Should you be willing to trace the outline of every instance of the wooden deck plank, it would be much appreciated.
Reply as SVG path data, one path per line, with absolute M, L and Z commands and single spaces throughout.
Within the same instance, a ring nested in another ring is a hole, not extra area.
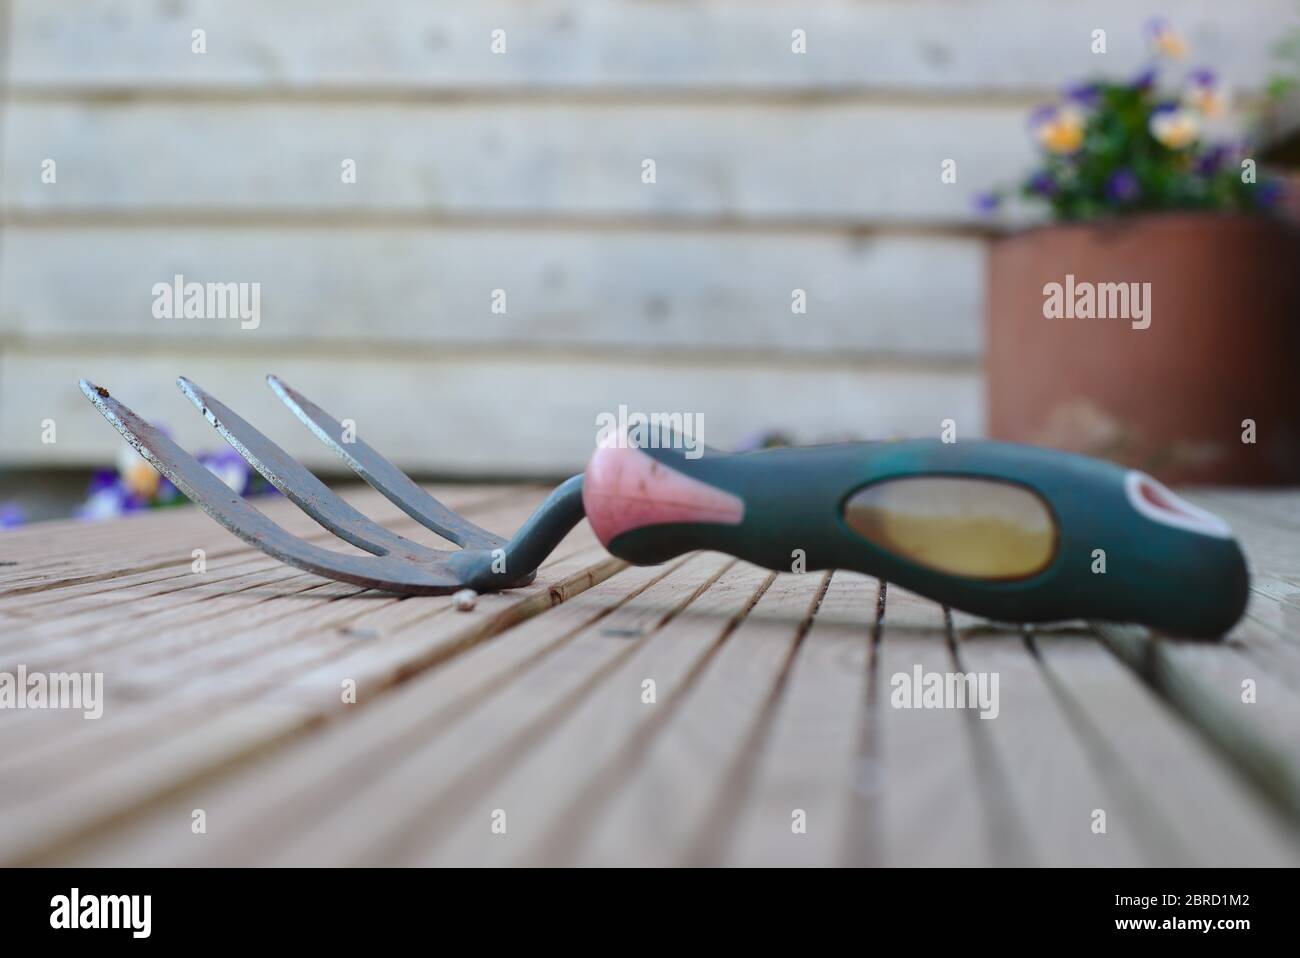
M 947 641 L 942 607 L 891 584 L 886 592 L 876 679 L 880 704 L 875 713 L 879 717 L 877 773 L 870 785 L 879 863 L 891 866 L 1006 864 L 1024 862 L 1026 855 L 1013 818 L 983 786 L 989 777 L 978 720 L 963 711 L 893 708 L 890 702 L 892 676 L 902 673 L 911 676 L 917 666 L 925 673 L 953 671 L 955 664 Z
M 334 723 L 290 746 L 271 760 L 232 770 L 216 783 L 186 790 L 179 799 L 146 811 L 135 820 L 74 850 L 76 860 L 124 860 L 139 863 L 174 864 L 341 860 L 381 838 L 389 808 L 370 806 L 364 799 L 377 790 L 387 803 L 387 790 L 406 762 L 417 776 L 436 776 L 439 771 L 415 760 L 420 749 L 433 747 L 441 735 L 455 735 L 456 725 L 492 696 L 507 690 L 516 673 L 561 647 L 586 625 L 603 619 L 642 589 L 674 570 L 670 568 L 628 569 L 579 593 L 543 616 L 526 633 L 517 625 L 490 655 L 463 655 L 410 679 L 370 702 L 361 698 L 345 722 Z M 177 844 L 154 823 L 186 817 L 191 807 L 204 807 L 221 836 L 221 842 Z M 344 832 L 313 848 L 306 835 L 339 818 L 361 828 L 346 847 L 335 842 Z M 422 797 L 429 783 L 422 778 L 405 800 L 408 805 Z M 278 810 L 273 817 L 266 814 L 269 801 Z M 474 748 L 462 738 L 460 747 Z
M 255 707 L 208 714 L 182 731 L 159 735 L 160 725 L 153 724 L 146 739 L 147 747 L 124 753 L 111 764 L 75 770 L 75 780 L 59 786 L 52 783 L 19 805 L 7 805 L 0 820 L 0 860 L 8 865 L 32 863 L 59 846 L 82 838 L 96 828 L 108 826 L 137 806 L 154 801 L 183 784 L 212 774 L 213 770 L 270 747 L 311 724 L 311 717 L 303 711 L 264 707 Z
M 672 720 L 682 697 L 690 694 L 703 671 L 771 582 L 773 574 L 741 562 L 724 566 L 716 580 L 699 583 L 707 587 L 668 621 L 638 635 L 612 616 L 576 641 L 593 644 L 609 644 L 609 630 L 624 630 L 623 642 L 634 646 L 627 657 L 575 708 L 553 725 L 547 737 L 510 767 L 490 791 L 491 808 L 517 809 L 508 838 L 492 834 L 477 815 L 445 823 L 436 844 L 422 848 L 418 860 L 444 864 L 555 864 L 572 862 L 583 846 L 584 836 L 591 823 Z M 654 681 L 654 702 L 645 701 L 646 680 Z M 670 588 L 689 589 L 690 579 L 664 583 Z
M 287 636 L 289 640 L 312 631 L 302 616 L 322 607 L 339 616 L 354 616 L 361 611 L 335 605 L 335 598 L 364 595 L 364 604 L 392 603 L 398 600 L 345 584 L 332 582 L 304 573 L 285 574 L 284 567 L 263 556 L 267 564 L 257 589 L 269 589 L 270 596 L 258 596 L 255 590 L 236 593 L 234 597 L 254 604 L 231 607 L 229 601 L 222 615 L 196 619 L 186 606 L 176 610 L 179 618 L 170 629 L 160 629 L 146 618 L 143 634 L 138 619 L 115 619 L 109 628 L 92 620 L 44 654 L 58 659 L 59 652 L 80 655 L 80 668 L 104 672 L 109 708 L 122 700 L 129 702 L 179 695 L 188 702 L 217 701 L 240 696 L 244 690 L 238 681 L 217 679 L 218 687 L 206 700 L 186 685 L 197 675 L 211 676 L 225 662 L 246 663 L 258 677 L 268 674 L 264 654 Z M 510 521 L 522 518 L 540 493 L 534 491 L 524 502 L 495 509 L 486 518 Z M 354 641 L 319 623 L 331 647 Z M 107 727 L 98 724 L 73 727 L 92 740 Z M 28 668 L 43 668 L 48 663 L 38 658 Z M 423 600 L 445 607 L 447 598 Z M 204 588 L 201 576 L 194 576 L 194 588 Z M 48 750 L 53 743 L 46 741 L 40 745 Z M 122 639 L 104 650 L 116 638 Z
M 465 704 L 452 729 L 439 730 L 356 793 L 335 814 L 315 823 L 272 860 L 276 865 L 302 862 L 418 864 L 442 831 L 472 817 L 489 831 L 496 806 L 487 803 L 500 777 L 550 733 L 551 726 L 586 699 L 636 647 L 626 640 L 654 629 L 692 596 L 701 575 L 710 575 L 730 560 L 712 555 L 692 558 L 667 574 L 651 573 L 646 588 L 610 611 L 596 630 L 584 628 L 563 636 L 552 649 L 528 662 L 519 664 L 515 645 L 538 635 L 553 638 L 555 625 L 543 619 L 512 631 L 510 647 L 498 643 L 448 666 L 448 672 L 430 692 L 453 696 L 468 676 L 510 668 L 509 686 Z M 527 818 L 527 807 L 505 808 L 507 836 L 510 816 Z M 326 851 L 320 843 L 324 835 L 335 835 Z M 375 818 L 379 808 L 384 809 L 382 821 Z
M 132 804 L 150 800 L 148 789 L 132 788 L 122 778 L 153 783 L 159 793 L 183 784 L 189 778 L 203 775 L 307 727 L 343 707 L 341 696 L 278 696 L 283 681 L 348 651 L 361 639 L 331 630 L 329 617 L 305 623 L 300 616 L 304 608 L 267 601 L 260 607 L 280 606 L 280 611 L 259 631 L 245 610 L 208 623 L 217 639 L 278 644 L 268 638 L 285 635 L 302 640 L 288 657 L 244 647 L 242 654 L 228 656 L 230 675 L 213 677 L 214 662 L 186 660 L 149 686 L 129 657 L 116 667 L 135 685 L 136 700 L 108 701 L 103 720 L 80 724 L 63 720 L 23 722 L 22 747 L 0 752 L 0 766 L 7 784 L 0 792 L 0 804 L 5 810 L 5 829 L 0 835 L 0 858 L 21 861 L 95 824 L 131 812 Z M 544 608 L 617 569 L 619 565 L 590 551 L 590 533 L 577 534 L 581 562 L 563 566 L 572 544 L 546 566 L 534 586 L 486 598 L 484 616 L 445 618 L 440 629 L 449 644 L 468 644 Z M 336 607 L 330 612 L 346 622 L 364 615 L 365 607 L 355 609 L 331 600 L 360 594 L 357 588 L 317 579 L 315 605 Z M 172 761 L 158 744 L 158 729 L 168 729 L 167 737 L 213 744 L 195 752 L 209 758 L 211 765 Z M 161 631 L 146 652 L 157 661 L 162 643 L 194 648 L 184 631 Z M 526 500 L 488 513 L 488 519 L 521 519 L 533 503 Z M 276 719 L 244 726 L 226 716 L 247 710 Z M 89 798 L 77 783 L 103 778 L 97 798 Z M 400 676 L 404 667 L 418 668 L 416 659 L 390 667 L 388 676 Z M 397 606 L 400 600 L 374 595 L 374 607 Z M 408 600 L 446 607 L 448 597 Z M 252 698 L 266 699 L 266 709 L 254 709 Z M 152 776 L 140 776 L 140 763 L 154 769 Z M 257 740 L 256 729 L 262 729 L 268 740 Z M 117 684 L 110 670 L 105 686 Z M 203 731 L 208 725 L 217 730 L 211 737 Z M 230 735 L 219 734 L 227 726 L 235 731 Z M 418 654 L 428 658 L 427 643 Z M 275 625 L 287 615 L 291 623 Z
M 1279 673 L 1236 649 L 1199 644 L 1153 641 L 1147 636 L 1130 637 L 1130 654 L 1140 658 L 1143 672 L 1192 725 L 1235 765 L 1236 775 L 1249 779 L 1300 830 L 1300 697 L 1295 685 Z
M 58 521 L 0 533 L 0 559 L 14 564 L 0 567 L 0 612 L 58 599 L 80 585 L 83 592 L 110 593 L 119 580 L 153 571 L 189 570 L 193 549 L 203 549 L 209 562 L 255 552 L 196 508 L 184 506 L 108 522 Z M 254 506 L 291 533 L 315 541 L 333 541 L 331 536 L 284 498 L 270 497 L 257 500 Z M 516 497 L 535 487 L 511 486 L 474 490 L 458 487 L 430 488 L 454 508 L 472 512 Z M 343 489 L 342 496 L 371 517 L 406 534 L 420 528 L 377 492 Z
M 1251 568 L 1251 593 L 1246 615 L 1222 644 L 1154 639 L 1141 630 L 1110 629 L 1107 634 L 1121 652 L 1137 663 L 1137 668 L 1209 740 L 1299 828 L 1300 824 L 1300 686 L 1300 566 L 1296 559 L 1300 533 L 1300 497 L 1291 491 L 1197 491 L 1192 500 L 1224 516 L 1239 537 Z
M 1278 816 L 1183 720 L 1120 661 L 1092 640 L 1050 635 L 1034 642 L 1046 667 L 1116 765 L 1115 779 L 1129 782 L 1150 801 L 1160 821 L 1177 840 L 1186 858 L 1164 864 L 1273 865 L 1296 864 L 1292 833 Z
M 330 607 L 336 597 L 363 594 L 364 590 L 293 570 L 246 547 L 241 556 L 260 555 L 249 563 L 255 568 L 237 588 L 207 581 L 206 576 L 192 576 L 190 591 L 202 593 L 202 605 L 179 604 L 168 594 L 151 613 L 150 600 L 138 600 L 129 617 L 113 615 L 101 620 L 96 609 L 85 617 L 74 614 L 41 625 L 38 631 L 50 633 L 31 637 L 32 653 L 23 656 L 10 652 L 1 659 L 11 663 L 23 662 L 31 670 L 70 668 L 104 672 L 109 708 L 161 694 L 174 694 L 190 675 L 214 668 L 211 654 L 205 661 L 204 652 L 242 645 L 255 651 L 272 641 L 270 634 L 302 629 L 301 615 L 316 606 Z M 534 490 L 521 501 L 485 514 L 487 519 L 518 520 L 542 494 Z M 180 658 L 180 665 L 169 672 L 161 664 L 169 658 Z M 238 690 L 228 683 L 219 690 L 218 697 L 228 697 Z M 370 593 L 364 603 L 392 601 Z M 447 599 L 420 600 L 444 607 Z M 23 750 L 9 742 L 8 755 Z M 0 728 L 0 745 L 7 740 Z M 337 609 L 338 615 L 356 614 Z M 68 632 L 69 621 L 77 627 Z M 341 638 L 331 633 L 334 643 Z
M 131 568 L 132 547 L 147 553 L 156 548 L 158 539 L 186 536 L 201 531 L 225 534 L 204 512 L 183 503 L 178 507 L 147 510 L 108 520 L 59 519 L 6 529 L 0 537 L 0 556 L 62 567 L 71 558 L 100 555 L 105 547 L 125 550 L 117 556 L 126 568 Z M 504 500 L 516 492 L 537 487 L 522 482 L 496 485 L 431 484 L 424 488 L 445 502 L 457 501 L 459 507 Z M 284 497 L 270 495 L 254 499 L 255 507 L 293 532 L 318 528 L 314 522 Z M 382 495 L 359 483 L 340 485 L 335 490 L 343 499 L 381 519 L 405 515 Z M 26 563 L 21 561 L 17 567 L 4 567 L 0 584 L 8 585 L 8 579 Z M 62 580 L 50 582 L 53 587 L 62 587 Z M 216 535 L 212 538 L 236 543 Z
M 187 601 L 198 601 L 210 595 L 226 595 L 251 583 L 271 584 L 291 576 L 306 575 L 258 552 L 207 521 L 234 545 L 217 558 L 210 556 L 205 573 L 195 574 L 188 550 L 169 567 L 136 573 L 126 572 L 110 580 L 80 583 L 18 596 L 15 614 L 30 619 L 22 635 L 0 645 L 0 656 L 13 653 L 25 641 L 33 642 L 33 648 L 48 653 L 53 645 L 49 639 L 71 635 L 84 639 L 87 631 L 111 628 L 125 619 L 135 622 L 151 613 L 178 610 Z M 511 521 L 541 500 L 542 492 L 534 489 L 515 493 L 507 504 L 494 499 L 457 506 L 474 518 L 497 517 Z M 358 550 L 312 523 L 301 532 L 304 539 L 345 553 L 362 554 Z M 383 523 L 393 530 L 438 547 L 450 547 L 404 516 Z M 130 616 L 119 615 L 116 606 L 130 603 Z M 315 585 L 329 580 L 308 576 Z
M 724 856 L 729 833 L 734 826 L 733 809 L 728 806 L 733 784 L 751 776 L 767 723 L 764 716 L 776 696 L 820 600 L 826 579 L 823 575 L 788 575 L 777 577 L 709 660 L 687 693 L 676 702 L 664 725 L 620 783 L 612 783 L 602 808 L 594 814 L 581 833 L 575 830 L 561 860 L 578 864 L 717 864 Z
M 363 617 L 411 601 L 342 583 L 328 582 L 317 588 L 293 594 L 291 603 L 266 602 L 266 606 L 291 607 L 272 630 L 243 628 L 216 641 L 179 649 L 169 648 L 170 643 L 152 643 L 146 660 L 139 656 L 140 647 L 125 661 L 105 660 L 103 665 L 129 671 L 135 684 L 151 684 L 161 695 L 214 698 L 241 688 L 251 676 L 259 682 L 272 675 L 276 684 L 311 666 L 314 660 L 345 652 L 369 641 L 367 633 L 354 626 Z M 491 513 L 491 519 L 501 521 L 501 528 L 515 528 L 533 509 L 538 502 L 527 501 Z M 445 609 L 451 604 L 448 597 L 429 597 L 435 600 L 424 604 Z M 516 590 L 500 598 L 507 602 L 519 601 Z
M 788 673 L 770 703 L 768 725 L 757 742 L 754 768 L 748 780 L 732 781 L 720 802 L 733 810 L 734 824 L 727 836 L 722 862 L 741 866 L 863 864 L 857 807 L 862 801 L 862 787 L 868 774 L 863 768 L 863 728 L 875 703 L 870 698 L 872 638 L 876 623 L 880 586 L 877 580 L 850 572 L 834 572 L 809 628 L 799 645 Z
M 1300 550 L 1296 547 L 1300 539 L 1300 497 L 1290 494 L 1205 492 L 1192 494 L 1192 500 L 1222 516 L 1233 528 L 1243 546 L 1251 571 L 1251 594 L 1246 620 L 1232 633 L 1231 641 L 1262 664 L 1278 671 L 1296 688 L 1300 690 Z
M 475 860 L 476 837 L 497 845 L 496 854 L 480 861 L 511 860 L 543 838 L 548 820 L 566 801 L 548 805 L 534 787 L 536 781 L 549 778 L 572 792 L 590 766 L 593 755 L 559 746 L 565 754 L 563 764 L 547 766 L 540 760 L 556 738 L 557 730 L 570 729 L 584 720 L 603 724 L 606 736 L 617 736 L 622 730 L 615 717 L 647 708 L 635 663 L 648 645 L 661 643 L 663 628 L 670 627 L 736 563 L 729 557 L 709 553 L 693 559 L 674 575 L 660 579 L 595 625 L 581 630 L 571 641 L 518 676 L 507 691 L 484 704 L 457 732 L 482 743 L 484 754 L 467 763 L 465 752 L 451 741 L 441 743 L 449 751 L 451 787 L 445 787 L 403 837 L 406 847 L 397 859 L 408 864 L 469 864 Z M 489 826 L 496 808 L 507 814 L 510 827 L 506 834 L 495 834 Z M 729 618 L 711 620 L 718 629 L 725 628 Z M 448 848 L 447 838 L 460 839 Z
M 377 609 L 368 609 L 348 624 L 347 631 L 368 641 L 352 647 L 347 654 L 303 668 L 281 685 L 276 697 L 286 699 L 300 696 L 311 699 L 326 693 L 334 695 L 345 678 L 356 683 L 358 695 L 368 695 L 459 652 L 486 636 L 498 634 L 536 614 L 539 608 L 570 597 L 621 571 L 626 566 L 597 547 L 558 556 L 546 569 L 552 592 L 538 593 L 520 602 L 492 595 L 480 596 L 474 612 L 454 611 L 450 606 L 410 608 L 410 601 Z M 450 615 L 474 624 L 471 629 L 463 625 L 450 633 L 432 626 L 431 618 Z
M 1082 739 L 1066 706 L 1027 643 L 1027 634 L 1008 626 L 992 626 L 972 616 L 953 613 L 959 665 L 962 671 L 998 675 L 999 689 L 997 717 L 978 721 L 995 753 L 1033 861 L 1046 866 L 1129 866 L 1154 863 L 1163 857 L 1158 831 L 1146 828 L 1145 810 L 1115 781 L 1110 780 L 1104 767 Z M 1112 814 L 1104 836 L 1092 831 L 1092 809 L 1122 807 L 1128 814 Z
M 110 763 L 121 755 L 148 746 L 151 730 L 162 726 L 173 730 L 204 722 L 208 716 L 229 707 L 245 707 L 252 701 L 299 707 L 319 717 L 341 710 L 343 677 L 356 682 L 356 696 L 374 694 L 389 683 L 498 632 L 557 601 L 558 597 L 578 592 L 612 571 L 589 552 L 546 566 L 538 588 L 523 596 L 516 593 L 491 597 L 477 618 L 458 614 L 437 619 L 435 628 L 423 627 L 418 641 L 411 641 L 410 631 L 393 636 L 383 670 L 374 665 L 372 674 L 357 676 L 343 663 L 359 659 L 358 640 L 326 631 L 314 650 L 307 641 L 302 652 L 289 661 L 240 662 L 234 673 L 212 675 L 205 669 L 197 682 L 155 682 L 144 695 L 122 702 L 109 701 L 104 711 L 115 720 L 86 724 L 52 718 L 63 713 L 35 713 L 50 726 L 20 730 L 0 759 L 0 774 L 12 774 L 15 782 L 0 794 L 0 808 L 14 795 L 47 788 L 65 778 L 65 771 L 82 771 L 88 762 Z M 301 676 L 325 674 L 341 677 L 330 688 L 318 683 L 311 694 L 302 694 Z M 438 604 L 429 599 L 423 603 L 431 618 L 449 607 L 445 598 Z M 44 760 L 35 768 L 23 762 L 34 753 Z M 105 675 L 106 688 L 112 686 L 111 672 Z M 387 599 L 383 608 L 392 608 L 396 600 Z M 366 637 L 360 643 L 367 647 L 374 641 Z
M 105 671 L 110 694 L 104 720 L 86 723 L 77 712 L 21 712 L 0 722 L 0 862 L 170 864 L 1299 864 L 1300 702 L 1290 598 L 1295 494 L 1236 501 L 1233 493 L 1205 497 L 1237 527 L 1257 578 L 1250 614 L 1224 643 L 1188 643 L 1127 626 L 1041 628 L 1025 634 L 944 609 L 894 586 L 884 592 L 858 574 L 779 576 L 709 553 L 657 568 L 625 568 L 580 525 L 552 557 L 533 588 L 480 597 L 473 612 L 452 611 L 447 597 L 391 598 L 287 569 L 236 543 L 190 583 L 154 562 L 161 536 L 227 535 L 204 517 L 179 509 L 174 525 L 130 520 L 98 529 L 88 550 L 73 526 L 57 529 L 48 550 L 26 532 L 23 547 L 51 570 L 67 558 L 73 585 L 22 592 L 9 606 L 34 634 L 0 637 L 0 660 Z M 892 708 L 891 676 L 922 671 L 999 673 L 999 716 L 984 721 L 973 711 Z M 541 496 L 534 489 L 502 495 L 480 489 L 447 496 L 489 526 L 508 532 Z M 87 582 L 102 549 L 132 550 L 120 575 Z M 363 491 L 367 510 L 405 532 L 411 525 Z M 208 814 L 208 834 L 189 830 L 194 808 Z M 1091 832 L 1093 808 L 1107 810 L 1107 833 Z M 493 809 L 507 813 L 506 835 L 491 832 Z M 359 704 L 343 704 L 341 686 L 355 680 Z M 640 700 L 645 678 L 657 681 L 655 704 Z M 807 833 L 791 830 L 794 810 L 806 812 Z M 1242 700 L 1243 680 L 1255 681 L 1256 701 Z

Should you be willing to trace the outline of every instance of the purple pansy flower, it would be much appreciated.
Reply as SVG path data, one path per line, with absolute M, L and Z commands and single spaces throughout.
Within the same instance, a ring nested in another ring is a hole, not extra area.
M 1195 169 L 1198 174 L 1205 176 L 1212 176 L 1222 168 L 1232 153 L 1232 148 L 1227 144 L 1215 144 L 1204 150 L 1195 160 Z
M 1148 67 L 1137 74 L 1130 82 L 1130 87 L 1135 90 L 1140 91 L 1148 91 L 1154 87 L 1157 77 L 1157 70 L 1153 67 Z
M 170 480 L 161 476 L 155 496 L 156 501 L 163 504 L 170 503 L 176 501 L 181 494 L 177 488 Z
M 1028 191 L 1036 195 L 1047 197 L 1054 196 L 1058 191 L 1058 185 L 1054 177 L 1046 171 L 1040 171 L 1032 176 L 1027 184 Z
M 1148 40 L 1154 39 L 1168 32 L 1171 28 L 1170 22 L 1167 18 L 1161 17 L 1152 17 L 1145 22 L 1143 28 L 1143 32 Z
M 114 483 L 113 485 L 100 488 L 90 493 L 84 503 L 75 510 L 74 514 L 77 519 L 93 521 L 119 517 L 133 510 L 129 495 L 124 488 Z
M 1141 188 L 1138 178 L 1132 170 L 1125 168 L 1118 169 L 1108 178 L 1105 188 L 1105 195 L 1109 201 L 1120 204 L 1127 204 L 1136 200 L 1141 195 Z
M 1033 109 L 1030 113 L 1028 119 L 1028 124 L 1031 130 L 1036 130 L 1043 125 L 1050 122 L 1055 119 L 1060 108 L 1054 104 L 1044 104 Z
M 74 517 L 85 520 L 98 520 L 118 517 L 128 511 L 129 494 L 121 482 L 117 471 L 100 469 L 93 472 L 89 482 L 85 502 L 74 511 Z
M 236 493 L 243 494 L 248 488 L 251 472 L 245 460 L 233 448 L 227 448 L 215 453 L 202 454 L 197 457 L 199 461 Z
M 116 470 L 98 469 L 93 472 L 87 489 L 87 496 L 92 495 L 102 490 L 116 487 L 118 483 L 118 474 Z
M 997 212 L 1001 203 L 1001 197 L 998 193 L 991 191 L 980 193 L 975 195 L 972 200 L 972 206 L 975 212 L 981 215 L 991 215 Z
M 27 521 L 23 508 L 15 502 L 0 503 L 0 529 L 15 528 L 22 525 Z
M 1088 108 L 1095 106 L 1100 101 L 1101 89 L 1100 84 L 1094 81 L 1088 81 L 1068 86 L 1064 92 L 1065 99 Z
M 1257 184 L 1255 195 L 1257 205 L 1264 209 L 1273 209 L 1282 201 L 1284 190 L 1282 182 L 1271 179 Z

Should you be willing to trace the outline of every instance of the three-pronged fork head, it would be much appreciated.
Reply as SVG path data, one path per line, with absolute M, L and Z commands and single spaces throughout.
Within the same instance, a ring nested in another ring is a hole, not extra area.
M 285 563 L 326 577 L 386 591 L 409 594 L 446 594 L 466 587 L 487 592 L 531 583 L 537 567 L 583 515 L 580 475 L 561 484 L 510 541 L 481 528 L 445 506 L 357 437 L 345 441 L 342 424 L 274 376 L 267 376 L 272 389 L 307 427 L 365 480 L 415 520 L 462 548 L 458 551 L 433 550 L 382 527 L 345 502 L 302 465 L 215 398 L 184 377 L 177 380 L 181 390 L 249 464 L 324 528 L 371 555 L 357 556 L 326 549 L 288 533 L 238 495 L 197 460 L 103 389 L 82 379 L 81 391 L 136 450 L 188 497 L 236 536 Z

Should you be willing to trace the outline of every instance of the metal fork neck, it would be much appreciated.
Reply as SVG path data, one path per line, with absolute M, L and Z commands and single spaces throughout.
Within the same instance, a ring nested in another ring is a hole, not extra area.
M 468 564 L 459 569 L 469 587 L 481 590 L 494 590 L 502 588 L 502 576 L 512 585 L 529 578 L 574 527 L 586 516 L 582 498 L 583 476 L 575 475 L 559 485 L 521 527 L 502 550 L 478 550 L 459 554 L 452 560 L 455 565 Z

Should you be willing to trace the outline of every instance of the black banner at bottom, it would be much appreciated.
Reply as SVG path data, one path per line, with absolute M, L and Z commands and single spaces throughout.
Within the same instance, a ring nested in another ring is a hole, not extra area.
M 598 946 L 662 935 L 719 938 L 733 946 L 750 937 L 771 945 L 774 932 L 796 934 L 802 942 L 881 944 L 902 936 L 930 945 L 1017 942 L 1119 943 L 1127 939 L 1140 946 L 1205 942 L 1219 948 L 1292 938 L 1294 872 L 1285 870 L 660 870 L 532 870 L 10 869 L 0 875 L 0 919 L 7 944 L 146 942 L 211 945 L 292 941 L 295 945 L 402 944 L 417 930 L 487 934 L 496 945 L 514 933 L 533 944 L 574 944 L 585 938 Z

